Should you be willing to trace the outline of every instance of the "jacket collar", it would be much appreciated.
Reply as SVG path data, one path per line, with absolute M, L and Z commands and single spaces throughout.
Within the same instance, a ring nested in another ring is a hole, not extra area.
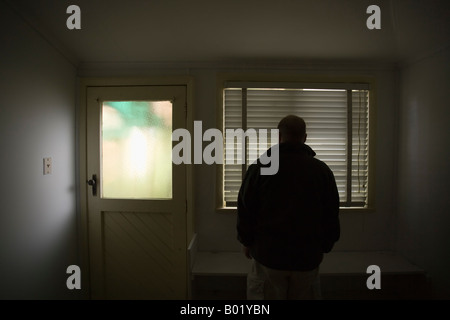
M 313 157 L 317 154 L 316 153 L 310 146 L 306 144 L 297 143 L 285 142 L 284 142 L 279 144 L 280 152 L 299 152 L 307 154 L 309 156 Z

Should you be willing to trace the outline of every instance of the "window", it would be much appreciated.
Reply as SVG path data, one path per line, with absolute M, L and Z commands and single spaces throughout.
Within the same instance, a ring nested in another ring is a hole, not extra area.
M 102 198 L 119 199 L 172 199 L 172 160 L 171 156 L 172 142 L 172 111 L 173 107 L 171 101 L 149 101 L 104 101 L 102 105 L 101 130 L 102 130 L 101 159 Z
M 369 176 L 369 84 L 341 83 L 324 84 L 245 82 L 226 82 L 223 94 L 223 130 L 241 128 L 245 131 L 249 129 L 273 129 L 277 127 L 279 121 L 288 114 L 294 114 L 303 118 L 307 126 L 307 143 L 316 153 L 316 157 L 326 163 L 334 173 L 338 188 L 341 207 L 356 208 L 367 208 L 368 204 Z M 238 192 L 246 170 L 251 163 L 248 159 L 244 165 L 223 163 L 223 203 L 225 207 L 236 207 Z M 256 146 L 243 140 L 247 154 Z M 279 141 L 270 141 L 270 134 L 267 138 L 271 146 Z M 241 143 L 235 140 L 234 147 L 239 148 Z M 224 149 L 224 159 L 230 150 Z M 258 150 L 259 156 L 266 150 Z

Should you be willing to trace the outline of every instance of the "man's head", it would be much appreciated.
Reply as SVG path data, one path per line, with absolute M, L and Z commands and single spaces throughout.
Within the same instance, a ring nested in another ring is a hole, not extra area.
M 297 116 L 293 115 L 288 115 L 281 120 L 278 125 L 279 133 L 279 138 L 280 142 L 292 142 L 305 143 L 307 135 L 306 134 L 306 126 L 305 121 L 301 118 Z

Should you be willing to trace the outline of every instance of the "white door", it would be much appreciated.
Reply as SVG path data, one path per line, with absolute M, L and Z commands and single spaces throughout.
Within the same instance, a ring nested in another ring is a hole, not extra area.
M 115 86 L 111 87 L 87 87 L 87 179 L 90 186 L 87 195 L 91 296 L 95 299 L 185 299 L 187 294 L 186 255 L 186 166 L 172 164 L 172 130 L 185 127 L 186 86 Z

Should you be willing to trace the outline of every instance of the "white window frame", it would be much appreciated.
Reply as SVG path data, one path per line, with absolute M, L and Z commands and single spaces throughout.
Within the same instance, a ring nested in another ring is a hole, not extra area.
M 343 79 L 330 82 L 310 81 L 277 81 L 272 81 L 265 79 L 263 81 L 257 80 L 232 80 L 221 78 L 218 87 L 219 110 L 218 123 L 223 130 L 225 125 L 224 104 L 224 90 L 227 88 L 283 88 L 322 89 L 343 89 L 347 91 L 347 114 L 352 112 L 352 99 L 348 99 L 352 94 L 352 90 L 368 90 L 369 98 L 368 114 L 369 118 L 368 156 L 367 191 L 366 201 L 364 205 L 360 203 L 352 203 L 349 195 L 344 203 L 341 200 L 341 210 L 354 212 L 359 211 L 374 211 L 374 202 L 375 186 L 374 171 L 375 167 L 373 147 L 375 143 L 375 84 L 373 78 L 347 79 Z M 220 165 L 217 174 L 217 208 L 219 212 L 235 212 L 237 207 L 231 206 L 226 206 L 224 194 L 224 165 Z M 347 188 L 351 188 L 351 181 L 352 177 L 351 170 L 347 168 Z M 352 133 L 352 127 L 351 118 L 347 117 L 348 126 L 347 131 Z M 348 135 L 347 141 L 347 145 L 351 144 L 351 135 Z M 346 157 L 351 159 L 351 152 L 348 152 Z M 243 118 L 246 122 L 246 117 L 243 110 Z M 347 165 L 351 167 L 351 162 L 347 161 Z

